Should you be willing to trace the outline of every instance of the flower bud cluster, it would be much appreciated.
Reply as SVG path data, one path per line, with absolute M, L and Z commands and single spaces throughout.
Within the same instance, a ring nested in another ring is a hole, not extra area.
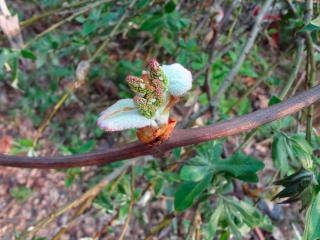
M 143 71 L 141 78 L 129 75 L 127 78 L 127 82 L 131 90 L 136 94 L 133 99 L 134 102 L 140 113 L 144 116 L 150 119 L 155 116 L 156 111 L 165 103 L 167 97 L 166 93 L 168 89 L 168 79 L 157 61 L 154 59 L 149 62 L 148 67 L 148 71 Z

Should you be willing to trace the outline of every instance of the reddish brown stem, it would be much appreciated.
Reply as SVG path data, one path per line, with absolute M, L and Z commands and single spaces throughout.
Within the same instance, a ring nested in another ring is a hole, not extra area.
M 158 146 L 153 147 L 139 142 L 135 142 L 124 146 L 117 147 L 103 151 L 68 156 L 46 157 L 30 157 L 16 156 L 0 155 L 0 165 L 5 166 L 28 168 L 42 168 L 46 169 L 53 168 L 64 168 L 94 165 L 106 164 L 131 158 L 146 155 L 151 155 L 160 151 L 165 152 L 174 148 L 184 146 L 201 143 L 223 137 L 231 136 L 254 129 L 262 125 L 276 120 L 297 112 L 304 108 L 309 106 L 315 102 L 320 100 L 320 84 L 288 100 L 264 109 L 259 110 L 243 116 L 209 126 L 189 129 L 178 129 L 173 132 L 172 136 L 169 140 Z

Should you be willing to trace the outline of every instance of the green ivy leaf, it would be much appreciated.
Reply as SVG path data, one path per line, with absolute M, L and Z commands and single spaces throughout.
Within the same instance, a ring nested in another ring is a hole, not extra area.
M 212 174 L 207 174 L 201 181 L 195 182 L 190 181 L 184 182 L 179 186 L 174 196 L 174 206 L 176 210 L 176 211 L 180 212 L 188 208 L 192 205 L 194 201 L 211 183 L 212 178 Z

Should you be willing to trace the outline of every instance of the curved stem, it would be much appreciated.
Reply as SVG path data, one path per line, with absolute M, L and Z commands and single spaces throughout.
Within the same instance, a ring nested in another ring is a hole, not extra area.
M 147 155 L 151 155 L 158 151 L 165 152 L 177 147 L 185 146 L 204 142 L 245 132 L 257 128 L 262 125 L 285 117 L 301 110 L 320 100 L 320 84 L 288 100 L 264 109 L 259 110 L 243 116 L 209 126 L 197 128 L 185 129 L 178 129 L 173 132 L 172 136 L 169 140 L 158 146 L 151 146 L 138 142 L 116 147 L 108 150 L 68 156 L 46 157 L 32 157 L 16 156 L 0 155 L 0 166 L 5 166 L 29 168 L 43 168 L 47 169 L 54 168 L 64 168 L 106 164 L 139 156 Z

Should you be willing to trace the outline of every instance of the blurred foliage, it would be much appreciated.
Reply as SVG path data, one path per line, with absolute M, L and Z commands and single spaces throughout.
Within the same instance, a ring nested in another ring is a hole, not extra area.
M 32 190 L 26 187 L 22 186 L 23 187 L 17 187 L 10 189 L 10 193 L 12 197 L 14 197 L 17 201 L 22 202 L 29 198 L 32 194 Z

